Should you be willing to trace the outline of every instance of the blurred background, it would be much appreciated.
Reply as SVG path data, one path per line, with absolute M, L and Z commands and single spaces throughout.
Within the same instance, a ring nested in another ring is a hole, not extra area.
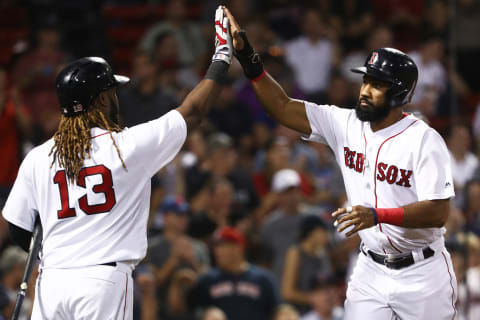
M 131 126 L 154 119 L 177 107 L 186 95 L 202 78 L 210 62 L 214 41 L 213 14 L 219 4 L 227 5 L 248 35 L 251 43 L 262 55 L 266 70 L 279 82 L 291 97 L 348 108 L 356 105 L 361 78 L 349 72 L 350 67 L 363 65 L 368 52 L 380 47 L 395 47 L 411 55 L 420 70 L 414 98 L 407 111 L 416 113 L 442 134 L 449 148 L 456 192 L 445 237 L 452 256 L 459 285 L 458 319 L 480 319 L 480 170 L 478 164 L 480 137 L 480 36 L 480 1 L 472 0 L 267 0 L 263 1 L 243 0 L 220 1 L 206 0 L 82 0 L 0 0 L 0 208 L 4 204 L 22 159 L 31 148 L 49 139 L 56 130 L 60 118 L 54 85 L 55 76 L 65 63 L 84 56 L 102 56 L 112 64 L 114 71 L 132 77 L 131 84 L 118 90 L 123 126 Z M 263 112 L 236 60 L 220 96 L 200 129 L 190 133 L 183 149 L 176 159 L 154 177 L 148 231 L 149 244 L 148 255 L 135 271 L 135 319 L 282 320 L 342 320 L 346 284 L 360 244 L 358 237 L 347 238 L 333 230 L 330 212 L 347 204 L 341 174 L 329 149 L 324 145 L 301 141 L 299 134 L 277 124 Z M 6 222 L 0 219 L 0 319 L 9 319 L 27 256 L 8 240 Z M 23 319 L 29 319 L 31 299 L 24 304 Z

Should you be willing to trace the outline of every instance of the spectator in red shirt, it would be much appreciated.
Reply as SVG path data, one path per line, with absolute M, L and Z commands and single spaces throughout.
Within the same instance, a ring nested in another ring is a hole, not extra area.
M 34 125 L 38 131 L 36 135 L 34 143 L 40 143 L 51 137 L 58 127 L 60 116 L 58 102 L 55 91 L 55 78 L 58 70 L 65 61 L 65 55 L 60 49 L 58 45 L 58 33 L 52 25 L 40 27 L 36 34 L 36 39 L 37 45 L 31 52 L 20 58 L 17 65 L 14 70 L 14 85 L 19 88 L 27 108 L 35 120 Z
M 21 159 L 21 138 L 29 136 L 31 132 L 30 127 L 30 118 L 24 107 L 20 104 L 17 92 L 14 88 L 8 94 L 7 83 L 7 74 L 5 69 L 0 66 L 0 136 L 2 137 L 0 145 L 0 176 L 0 206 L 3 206 L 4 202 L 15 179 L 17 174 Z

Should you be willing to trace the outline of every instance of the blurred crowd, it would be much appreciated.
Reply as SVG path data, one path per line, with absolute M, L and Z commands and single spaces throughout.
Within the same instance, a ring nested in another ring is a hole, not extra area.
M 54 86 L 56 73 L 68 62 L 83 56 L 104 56 L 116 70 L 133 78 L 129 85 L 118 90 L 123 125 L 129 127 L 157 118 L 176 107 L 203 76 L 209 64 L 214 42 L 213 11 L 220 4 L 226 4 L 247 32 L 251 43 L 262 56 L 266 70 L 279 82 L 291 97 L 348 108 L 356 106 L 361 79 L 349 71 L 351 67 L 363 65 L 369 52 L 378 47 L 396 47 L 411 55 L 420 70 L 414 98 L 407 111 L 416 113 L 441 133 L 449 147 L 456 194 L 447 224 L 446 243 L 452 255 L 459 286 L 458 319 L 480 319 L 480 112 L 479 57 L 480 2 L 472 0 L 310 0 L 219 1 L 209 0 L 106 0 L 102 1 L 0 0 L 0 39 L 11 39 L 0 46 L 0 195 L 1 209 L 13 183 L 21 160 L 31 148 L 49 139 L 56 130 L 60 115 Z M 152 179 L 152 195 L 148 231 L 148 255 L 135 270 L 135 319 L 274 320 L 341 320 L 348 277 L 355 262 L 360 240 L 357 236 L 347 238 L 333 229 L 330 213 L 347 204 L 341 173 L 330 150 L 325 145 L 302 141 L 299 134 L 274 122 L 264 113 L 240 67 L 235 60 L 220 96 L 200 129 L 189 133 L 185 146 L 175 160 Z M 9 242 L 5 220 L 0 219 L 0 319 L 9 319 L 27 255 Z M 26 320 L 32 303 L 27 296 L 23 315 Z

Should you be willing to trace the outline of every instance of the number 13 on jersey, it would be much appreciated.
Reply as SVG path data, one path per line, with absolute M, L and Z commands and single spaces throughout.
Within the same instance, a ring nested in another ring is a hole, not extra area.
M 86 177 L 98 174 L 102 176 L 102 183 L 93 186 L 92 191 L 96 193 L 103 193 L 105 197 L 105 202 L 98 204 L 89 204 L 88 202 L 87 193 L 78 199 L 80 209 L 88 215 L 108 212 L 112 209 L 116 202 L 111 171 L 103 165 L 99 165 L 91 167 L 85 167 L 81 169 L 78 176 L 77 185 L 86 189 Z M 61 209 L 57 211 L 58 218 L 60 219 L 77 216 L 76 215 L 75 209 L 70 207 L 67 180 L 65 170 L 56 171 L 53 181 L 59 188 L 61 204 Z

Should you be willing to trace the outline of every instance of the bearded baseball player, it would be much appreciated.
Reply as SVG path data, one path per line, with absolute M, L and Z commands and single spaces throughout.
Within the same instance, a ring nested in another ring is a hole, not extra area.
M 145 256 L 147 247 L 146 230 L 150 197 L 150 178 L 172 160 L 182 147 L 187 133 L 199 124 L 220 91 L 219 79 L 226 76 L 232 58 L 232 42 L 228 30 L 228 20 L 224 14 L 223 7 L 219 7 L 215 13 L 216 43 L 213 59 L 204 79 L 189 94 L 178 108 L 155 120 L 123 130 L 118 125 L 118 104 L 116 87 L 129 81 L 127 77 L 114 75 L 110 66 L 104 59 L 96 57 L 82 58 L 65 67 L 58 75 L 56 85 L 62 115 L 58 130 L 52 139 L 32 150 L 24 160 L 2 214 L 9 223 L 12 237 L 24 247 L 28 243 L 35 219 L 35 211 L 39 211 L 43 232 L 40 272 L 37 283 L 32 319 L 133 319 L 133 286 L 131 273 L 136 264 Z
M 346 235 L 350 236 L 358 232 L 362 241 L 359 257 L 348 286 L 345 308 L 345 319 L 368 319 L 377 320 L 394 319 L 437 320 L 454 318 L 457 285 L 449 253 L 445 250 L 443 237 L 444 225 L 449 213 L 449 201 L 454 195 L 448 152 L 444 141 L 438 133 L 418 118 L 403 112 L 402 106 L 409 103 L 414 91 L 418 75 L 417 67 L 410 57 L 396 49 L 382 48 L 371 52 L 364 66 L 351 70 L 364 76 L 355 110 L 291 99 L 264 69 L 260 58 L 248 42 L 245 32 L 241 30 L 230 12 L 226 11 L 230 21 L 235 53 L 263 106 L 272 117 L 282 124 L 304 134 L 305 139 L 330 145 L 341 168 L 349 201 L 354 206 L 340 209 L 333 213 L 339 233 L 347 229 Z

